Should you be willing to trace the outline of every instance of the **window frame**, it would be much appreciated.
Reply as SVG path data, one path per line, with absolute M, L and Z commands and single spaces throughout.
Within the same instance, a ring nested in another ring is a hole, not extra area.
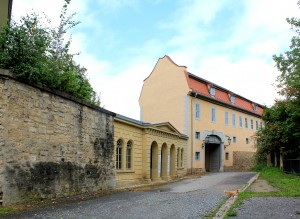
M 230 98 L 230 100 L 231 104 L 235 104 L 235 96 L 231 95 Z
M 225 111 L 224 115 L 225 119 L 225 125 L 227 125 L 228 127 L 229 123 L 229 115 L 228 111 Z
M 245 128 L 248 128 L 248 119 L 249 118 L 245 117 Z
M 195 131 L 195 138 L 196 140 L 200 140 L 201 138 L 201 136 L 200 131 Z
M 132 169 L 132 156 L 133 152 L 132 154 L 133 148 L 133 144 L 131 140 L 130 139 L 127 143 L 126 148 L 126 169 Z M 130 150 L 127 149 L 130 148 Z
M 246 138 L 246 144 L 249 144 L 249 138 Z
M 235 128 L 236 126 L 236 114 L 234 112 L 232 115 L 232 124 Z
M 256 113 L 257 109 L 257 104 L 253 104 L 253 109 Z
M 200 103 L 198 102 L 196 103 L 195 104 L 195 118 L 199 120 L 200 118 Z
M 180 156 L 181 154 L 180 163 L 180 167 L 183 167 L 183 158 L 184 150 L 185 149 L 181 148 L 181 152 Z
M 211 86 L 209 90 L 210 95 L 213 97 L 217 96 L 216 95 L 216 89 L 215 88 Z
M 195 154 L 195 161 L 200 161 L 201 158 L 200 157 L 201 154 L 200 151 L 196 151 Z
M 225 160 L 229 160 L 229 152 L 226 152 L 225 155 Z
M 239 117 L 239 127 L 242 128 L 243 126 L 243 119 L 241 115 Z
M 117 170 L 121 170 L 123 165 L 122 164 L 123 148 L 123 143 L 122 139 L 118 139 L 116 145 L 116 168 Z
M 233 136 L 233 140 L 232 140 L 234 144 L 236 144 L 236 140 L 237 140 L 236 136 Z
M 260 121 L 260 127 L 262 130 L 263 125 L 262 121 Z
M 216 108 L 212 107 L 211 110 L 211 121 L 212 123 L 216 123 Z
M 180 157 L 181 150 L 179 146 L 177 149 L 177 166 L 179 169 L 180 165 L 180 159 L 181 155 Z

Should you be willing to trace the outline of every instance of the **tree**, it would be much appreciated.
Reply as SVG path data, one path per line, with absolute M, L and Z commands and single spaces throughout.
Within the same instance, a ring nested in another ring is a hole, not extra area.
M 67 8 L 71 0 L 65 0 L 60 16 L 60 22 L 58 26 L 52 29 L 50 19 L 45 23 L 41 21 L 46 19 L 44 19 L 35 13 L 22 17 L 19 23 L 15 21 L 11 21 L 10 25 L 6 25 L 0 33 L 0 68 L 8 69 L 15 73 L 20 78 L 29 83 L 65 92 L 75 97 L 98 106 L 100 105 L 99 97 L 90 84 L 86 75 L 86 68 L 79 65 L 74 61 L 74 56 L 79 54 L 71 54 L 69 50 L 71 43 L 71 37 L 67 40 L 64 38 L 68 30 L 79 24 L 72 20 L 74 14 L 67 16 Z
M 296 18 L 288 18 L 287 21 L 295 32 L 295 36 L 291 40 L 290 50 L 282 54 L 272 56 L 274 61 L 275 61 L 277 69 L 281 72 L 277 79 L 277 85 L 278 93 L 282 96 L 283 100 L 277 100 L 273 106 L 265 109 L 265 115 L 262 117 L 265 124 L 264 128 L 259 131 L 256 135 L 257 155 L 258 160 L 263 160 L 264 155 L 271 152 L 279 152 L 280 148 L 284 148 L 283 152 L 286 157 L 293 158 L 300 158 L 300 19 Z M 300 6 L 300 0 L 297 5 Z

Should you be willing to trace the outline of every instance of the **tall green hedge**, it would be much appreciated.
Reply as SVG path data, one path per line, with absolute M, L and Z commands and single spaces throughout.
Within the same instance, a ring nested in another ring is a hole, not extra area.
M 2 29 L 0 33 L 0 68 L 4 69 L 8 69 L 15 73 L 18 77 L 29 83 L 65 92 L 75 97 L 92 104 L 100 106 L 100 102 L 99 97 L 90 84 L 86 74 L 87 69 L 74 62 L 74 56 L 79 54 L 71 54 L 69 50 L 71 42 L 71 38 L 65 40 L 66 31 L 78 24 L 72 20 L 74 14 L 67 16 L 67 7 L 71 0 L 65 0 L 60 16 L 60 22 L 58 26 L 53 28 L 50 20 L 46 16 L 42 18 L 35 13 L 21 17 L 19 22 L 13 21 Z

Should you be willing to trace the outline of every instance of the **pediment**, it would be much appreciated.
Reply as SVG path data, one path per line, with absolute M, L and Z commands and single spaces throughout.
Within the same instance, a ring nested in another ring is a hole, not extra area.
M 171 123 L 167 122 L 163 123 L 152 124 L 152 127 L 154 127 L 163 131 L 165 131 L 177 134 L 181 134 Z

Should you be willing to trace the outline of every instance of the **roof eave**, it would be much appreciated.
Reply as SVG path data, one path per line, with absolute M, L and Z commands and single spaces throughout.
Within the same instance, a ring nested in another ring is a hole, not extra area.
M 188 96 L 189 95 L 203 100 L 205 100 L 212 103 L 222 106 L 239 111 L 240 112 L 246 113 L 246 114 L 261 118 L 263 116 L 257 113 L 253 112 L 252 112 L 242 108 L 236 106 L 231 104 L 228 104 L 224 102 L 208 97 L 195 92 L 189 92 Z

